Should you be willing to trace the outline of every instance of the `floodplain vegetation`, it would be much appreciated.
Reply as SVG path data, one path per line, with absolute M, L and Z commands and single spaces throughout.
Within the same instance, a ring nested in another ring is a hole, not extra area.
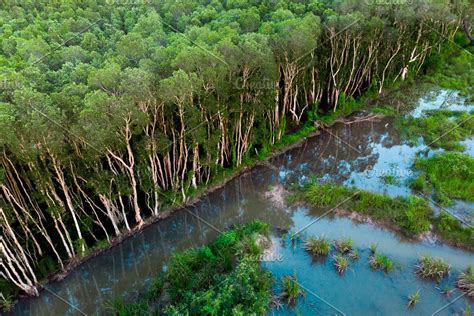
M 463 152 L 466 148 L 465 145 L 461 144 L 461 141 L 469 137 L 474 136 L 474 112 L 460 111 L 436 110 L 432 110 L 424 113 L 422 117 L 415 118 L 411 116 L 404 118 L 397 124 L 404 138 L 409 140 L 413 144 L 417 144 L 420 136 L 424 143 L 433 148 L 441 148 L 447 150 Z
M 442 53 L 452 53 L 456 46 L 446 39 L 456 39 L 458 30 L 467 25 L 465 39 L 470 40 L 469 4 L 432 1 L 410 1 L 410 5 L 389 4 L 372 6 L 363 1 L 246 1 L 149 1 L 68 1 L 55 3 L 6 1 L 0 12 L 0 58 L 3 67 L 0 79 L 0 201 L 0 290 L 2 307 L 8 307 L 17 295 L 38 295 L 43 281 L 53 272 L 66 272 L 84 257 L 140 229 L 148 219 L 158 218 L 164 209 L 179 205 L 214 182 L 315 130 L 315 122 L 326 122 L 359 106 L 358 98 L 365 94 L 383 94 L 388 85 L 406 82 L 444 62 Z M 424 231 L 429 224 L 427 210 L 416 200 L 400 203 L 410 207 L 391 219 L 410 232 Z M 183 260 L 193 269 L 196 255 L 212 267 L 214 253 L 205 249 L 188 253 Z M 262 277 L 257 267 L 244 258 L 230 278 L 237 278 L 247 268 Z M 199 297 L 196 304 L 219 310 L 222 306 L 207 306 L 206 299 Z M 452 222 L 446 221 L 444 235 L 451 235 Z M 464 243 L 465 234 L 456 229 L 456 238 Z M 236 304 L 235 314 L 248 307 Z M 260 313 L 262 306 L 256 303 L 254 313 Z M 176 304 L 169 308 L 195 308 Z M 461 69 L 451 69 L 454 75 Z
M 108 312 L 114 315 L 144 315 L 164 313 L 170 315 L 245 315 L 253 314 L 264 315 L 270 305 L 271 289 L 274 280 L 270 272 L 262 269 L 258 259 L 268 245 L 269 225 L 260 221 L 254 221 L 246 224 L 237 226 L 222 233 L 209 245 L 174 253 L 169 262 L 167 271 L 159 275 L 152 286 L 134 302 L 127 303 L 120 299 L 110 302 Z M 284 281 L 286 294 L 289 304 L 295 299 L 299 290 L 298 286 L 285 279 Z
M 199 315 L 220 314 L 239 315 L 247 313 L 261 315 L 266 314 L 271 307 L 282 308 L 284 303 L 290 308 L 295 306 L 299 298 L 307 295 L 299 284 L 296 274 L 283 276 L 280 281 L 279 293 L 275 294 L 275 279 L 270 272 L 260 266 L 259 258 L 263 251 L 271 245 L 268 237 L 269 225 L 259 220 L 239 225 L 221 234 L 209 245 L 174 253 L 170 260 L 167 271 L 158 275 L 147 291 L 139 296 L 135 301 L 129 302 L 119 299 L 108 303 L 107 312 L 114 315 L 158 314 L 163 313 L 170 315 L 195 314 Z M 332 263 L 337 273 L 342 276 L 349 269 L 350 261 L 359 259 L 359 252 L 354 246 L 351 238 L 345 237 L 332 242 L 323 236 L 308 236 L 303 244 L 303 248 L 312 256 L 327 258 L 333 246 Z M 421 256 L 413 271 L 421 278 L 440 282 L 450 271 L 449 264 L 442 259 L 429 256 Z M 394 263 L 388 256 L 377 252 L 377 244 L 372 244 L 369 249 L 368 264 L 375 270 L 382 270 L 388 273 L 394 268 Z M 474 295 L 474 268 L 470 266 L 458 276 L 457 287 L 471 297 Z M 408 307 L 412 308 L 420 299 L 420 290 L 408 296 Z M 453 289 L 449 289 L 445 293 L 451 293 Z
M 473 228 L 462 223 L 452 215 L 442 212 L 435 216 L 429 204 L 424 198 L 414 195 L 406 197 L 391 197 L 387 195 L 348 187 L 331 183 L 323 183 L 313 180 L 294 190 L 291 199 L 305 201 L 311 205 L 319 207 L 334 207 L 343 202 L 345 203 L 338 208 L 349 211 L 353 211 L 377 221 L 384 225 L 402 232 L 407 236 L 414 238 L 430 230 L 430 226 L 445 240 L 457 246 L 474 251 Z M 451 179 L 448 181 L 456 181 Z
M 413 189 L 430 193 L 434 192 L 434 196 L 437 201 L 445 206 L 453 203 L 453 199 L 459 199 L 469 201 L 474 201 L 474 157 L 463 153 L 444 151 L 446 152 L 437 153 L 429 158 L 417 158 L 414 163 L 414 169 L 420 173 L 411 185 Z

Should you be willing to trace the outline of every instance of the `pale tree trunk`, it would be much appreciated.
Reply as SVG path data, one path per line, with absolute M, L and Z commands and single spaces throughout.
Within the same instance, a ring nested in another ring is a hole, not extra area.
M 62 189 L 63 193 L 65 197 L 67 206 L 71 214 L 81 245 L 81 252 L 84 253 L 85 251 L 85 241 L 82 234 L 77 217 L 76 211 L 73 205 L 72 201 L 67 184 L 66 183 L 64 175 L 62 170 L 54 156 L 50 154 L 52 159 L 53 167 L 56 173 L 58 181 Z
M 139 229 L 144 223 L 144 222 L 141 216 L 141 210 L 138 203 L 138 199 L 137 182 L 134 169 L 135 161 L 134 155 L 131 146 L 130 142 L 132 135 L 130 123 L 130 116 L 125 119 L 125 124 L 123 136 L 125 141 L 128 159 L 128 163 L 125 162 L 121 157 L 117 155 L 110 149 L 107 150 L 108 154 L 121 164 L 127 171 L 131 184 L 132 194 L 131 199 L 135 214 L 135 220 Z
M 27 256 L 22 246 L 19 242 L 13 230 L 10 225 L 7 217 L 2 208 L 0 208 L 1 226 L 5 235 L 0 237 L 0 275 L 4 278 L 11 281 L 28 294 L 37 296 L 38 294 L 37 284 L 38 282 L 35 274 Z M 5 241 L 8 237 L 12 243 L 12 245 Z M 14 249 L 10 247 L 14 245 Z

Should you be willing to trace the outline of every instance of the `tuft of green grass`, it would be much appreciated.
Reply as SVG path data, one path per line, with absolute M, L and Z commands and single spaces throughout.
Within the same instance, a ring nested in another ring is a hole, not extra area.
M 446 204 L 446 199 L 461 199 L 470 201 L 474 201 L 474 158 L 466 154 L 451 152 L 438 153 L 427 159 L 415 159 L 414 167 L 422 172 L 423 177 L 425 177 L 430 186 L 436 190 L 437 199 Z
M 351 195 L 352 190 L 343 186 L 337 186 L 330 183 L 318 183 L 314 181 L 307 184 L 303 189 L 304 194 L 303 195 L 304 199 L 316 206 L 332 206 L 337 204 L 341 202 Z
M 306 241 L 304 246 L 307 251 L 314 255 L 319 256 L 324 256 L 328 254 L 330 250 L 331 245 L 329 240 L 323 237 L 309 237 Z
M 369 263 L 373 269 L 382 269 L 386 272 L 388 272 L 392 269 L 394 264 L 392 260 L 387 257 L 386 255 L 380 254 L 375 254 L 369 257 Z
M 353 260 L 355 260 L 359 259 L 359 252 L 356 248 L 355 250 L 353 250 L 349 253 L 349 257 Z
M 339 274 L 344 274 L 347 269 L 349 265 L 349 262 L 347 258 L 343 255 L 339 253 L 333 256 L 334 263 L 333 263 L 335 267 Z
M 408 305 L 407 303 L 408 308 L 411 308 L 415 306 L 418 302 L 420 298 L 420 290 L 417 290 L 416 292 L 409 295 L 408 298 Z
M 347 238 L 343 238 L 335 241 L 335 246 L 338 252 L 343 253 L 341 254 L 347 253 L 352 250 L 353 246 L 353 240 L 349 237 Z
M 0 293 L 0 310 L 2 310 L 6 312 L 10 312 L 13 307 L 14 303 L 13 299 L 11 295 L 5 295 L 2 293 Z
M 462 272 L 459 276 L 457 283 L 458 288 L 467 293 L 468 296 L 472 298 L 474 297 L 474 266 L 470 266 L 465 270 L 467 271 Z
M 381 181 L 385 183 L 386 184 L 396 185 L 400 184 L 399 178 L 394 175 L 390 174 L 388 174 L 380 177 Z
M 297 281 L 296 275 L 292 275 L 294 276 L 284 276 L 282 280 L 282 287 L 283 291 L 281 295 L 281 296 L 287 300 L 288 305 L 293 305 L 297 302 L 296 301 L 299 296 L 304 295 L 304 293 L 300 288 Z
M 370 250 L 372 254 L 375 254 L 377 250 L 378 244 L 376 243 L 372 243 L 370 246 Z
M 430 256 L 421 256 L 418 263 L 416 266 L 416 273 L 423 278 L 426 278 L 438 280 L 438 281 L 448 274 L 449 270 L 449 264 L 444 261 L 443 259 L 439 258 L 434 258 Z

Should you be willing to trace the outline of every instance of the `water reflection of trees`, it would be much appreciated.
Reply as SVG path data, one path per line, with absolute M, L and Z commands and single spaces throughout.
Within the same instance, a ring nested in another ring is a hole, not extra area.
M 301 177 L 307 177 L 313 175 L 320 176 L 329 175 L 331 179 L 339 183 L 348 179 L 351 173 L 356 172 L 363 172 L 374 166 L 379 158 L 378 154 L 373 152 L 374 144 L 380 143 L 384 147 L 389 148 L 401 144 L 400 134 L 393 126 L 393 122 L 389 119 L 384 119 L 378 122 L 368 121 L 351 124 L 337 124 L 331 128 L 330 132 L 322 132 L 321 135 L 308 139 L 302 146 L 289 151 L 285 154 L 274 158 L 271 162 L 279 169 L 288 174 L 285 180 L 285 184 L 298 183 Z M 344 165 L 350 167 L 346 171 L 340 167 L 342 161 Z

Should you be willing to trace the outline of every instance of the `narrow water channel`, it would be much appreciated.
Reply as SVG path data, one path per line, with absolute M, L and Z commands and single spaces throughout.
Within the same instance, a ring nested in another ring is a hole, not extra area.
M 172 252 L 208 243 L 221 231 L 232 225 L 255 219 L 264 220 L 276 228 L 300 229 L 321 215 L 325 210 L 298 206 L 287 206 L 277 193 L 293 184 L 303 182 L 312 176 L 395 196 L 411 194 L 406 181 L 415 176 L 410 168 L 417 153 L 424 145 L 413 146 L 402 141 L 392 119 L 387 118 L 377 122 L 363 122 L 351 124 L 338 124 L 329 131 L 308 140 L 301 146 L 271 160 L 268 167 L 259 166 L 231 181 L 223 187 L 205 196 L 194 206 L 177 212 L 169 218 L 147 227 L 140 233 L 78 267 L 64 281 L 49 283 L 39 297 L 21 300 L 12 311 L 15 315 L 68 315 L 93 314 L 106 311 L 108 301 L 120 297 L 133 298 L 140 294 L 164 266 Z M 272 309 L 269 314 L 333 315 L 342 312 L 348 315 L 377 315 L 429 315 L 462 294 L 457 289 L 448 299 L 440 292 L 447 283 L 453 289 L 456 275 L 474 261 L 474 254 L 441 244 L 435 240 L 413 242 L 385 229 L 364 223 L 357 223 L 348 218 L 328 215 L 309 227 L 305 233 L 309 235 L 324 235 L 329 238 L 351 237 L 361 257 L 352 263 L 344 276 L 338 276 L 329 258 L 322 262 L 313 262 L 300 245 L 284 241 L 276 230 L 272 237 L 274 243 L 272 259 L 262 263 L 277 277 L 296 274 L 300 283 L 307 289 L 306 297 L 300 299 L 294 308 Z M 440 284 L 419 280 L 413 271 L 418 255 L 429 254 L 443 258 L 451 264 L 451 275 Z M 423 110 L 443 107 L 470 110 L 469 106 L 461 106 L 463 101 L 457 94 L 447 91 L 436 91 L 421 99 L 413 115 L 423 115 Z M 396 267 L 389 274 L 373 270 L 368 266 L 369 245 L 375 241 L 378 245 L 378 250 L 393 259 Z M 459 201 L 449 210 L 473 223 L 474 203 Z M 462 297 L 438 314 L 449 315 L 461 312 L 468 302 Z M 421 299 L 412 311 L 406 311 L 407 295 L 420 289 Z M 387 173 L 397 176 L 397 184 L 386 184 L 382 178 Z M 473 155 L 473 139 L 468 139 L 466 152 Z

